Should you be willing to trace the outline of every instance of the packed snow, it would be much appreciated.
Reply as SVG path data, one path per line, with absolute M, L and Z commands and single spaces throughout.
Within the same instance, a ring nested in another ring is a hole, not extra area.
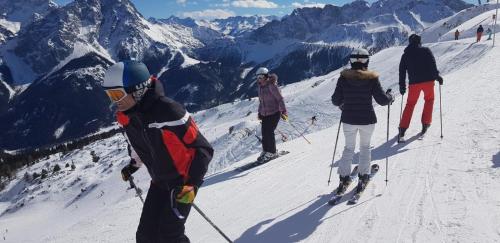
M 395 140 L 402 98 L 398 95 L 391 108 L 389 141 L 386 143 L 387 107 L 375 106 L 378 122 L 372 142 L 372 159 L 382 167 L 356 206 L 348 205 L 344 201 L 333 207 L 326 205 L 339 177 L 334 173 L 332 183 L 327 187 L 328 177 L 340 112 L 330 101 L 340 70 L 282 87 L 292 124 L 300 131 L 281 121 L 276 134 L 278 142 L 284 133 L 290 140 L 278 143 L 278 149 L 292 152 L 273 161 L 245 172 L 235 172 L 234 168 L 255 160 L 261 148 L 255 135 L 260 135 L 260 125 L 256 116 L 258 99 L 243 100 L 199 112 L 194 115 L 202 132 L 214 146 L 216 153 L 210 167 L 210 171 L 196 199 L 197 204 L 234 242 L 469 242 L 498 242 L 500 238 L 500 191 L 500 129 L 497 122 L 500 118 L 500 106 L 494 96 L 500 92 L 500 70 L 491 67 L 499 64 L 500 47 L 491 47 L 491 41 L 476 43 L 474 38 L 427 44 L 433 51 L 445 82 L 441 96 L 437 85 L 433 124 L 425 138 L 419 141 L 416 136 L 420 129 L 421 99 L 414 112 L 407 143 L 398 145 Z M 54 155 L 20 171 L 17 176 L 0 194 L 0 234 L 8 242 L 135 242 L 135 233 L 142 206 L 140 201 L 121 179 L 119 171 L 128 161 L 124 139 L 119 135 L 92 144 L 79 151 Z M 393 47 L 379 52 L 371 58 L 370 68 L 380 73 L 381 86 L 397 90 L 399 59 L 405 47 Z M 225 242 L 223 238 L 193 209 L 186 225 L 188 235 L 192 242 Z M 136 173 L 137 183 L 145 192 L 148 187 L 149 179 L 145 168 Z M 24 173 L 40 173 L 42 169 L 48 170 L 47 179 L 23 180 Z M 334 171 L 345 143 L 340 135 Z M 443 139 L 440 138 L 440 111 L 443 116 Z M 303 131 L 311 145 L 298 135 Z M 62 167 L 61 171 L 53 172 L 55 163 Z M 312 126 L 311 117 L 316 116 L 318 121 Z M 95 163 L 92 152 L 100 158 Z M 438 104 L 442 96 L 442 111 Z M 76 168 L 64 167 L 73 163 Z M 386 172 L 390 181 L 385 184 Z M 384 166 L 387 157 L 389 167 Z
M 491 3 L 462 10 L 462 11 L 454 15 L 436 22 L 427 28 L 422 33 L 422 38 L 424 42 L 432 42 L 453 40 L 455 31 L 459 30 L 460 34 L 460 38 L 467 38 L 475 36 L 479 24 L 483 25 L 484 29 L 491 28 L 493 31 L 494 21 L 493 16 L 496 12 L 495 10 L 498 5 Z M 500 26 L 497 26 L 497 31 L 500 27 Z

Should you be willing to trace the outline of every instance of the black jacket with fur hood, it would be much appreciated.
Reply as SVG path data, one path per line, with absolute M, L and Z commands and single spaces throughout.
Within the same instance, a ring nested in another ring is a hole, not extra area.
M 372 103 L 372 96 L 379 105 L 388 105 L 392 100 L 391 95 L 385 93 L 380 84 L 377 73 L 368 70 L 350 69 L 342 71 L 332 98 L 332 103 L 342 108 L 341 122 L 353 125 L 364 125 L 375 124 L 377 120 Z

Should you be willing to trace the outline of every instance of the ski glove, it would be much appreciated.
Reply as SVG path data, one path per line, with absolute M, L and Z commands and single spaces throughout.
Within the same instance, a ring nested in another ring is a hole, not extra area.
M 390 102 L 391 106 L 394 101 L 395 100 L 393 95 L 392 93 L 392 89 L 388 89 L 386 92 L 386 94 L 389 98 L 390 100 L 389 104 Z
M 400 86 L 399 88 L 401 96 L 402 94 L 403 96 L 406 92 L 406 87 L 404 86 Z
M 344 108 L 344 104 L 343 103 L 339 105 L 339 108 L 342 112 Z
M 180 186 L 175 189 L 176 201 L 180 203 L 186 204 L 190 204 L 193 203 L 194 200 L 196 195 L 196 190 L 195 186 L 189 185 L 183 185 L 185 186 Z
M 288 121 L 288 116 L 287 112 L 282 112 L 281 115 L 281 119 L 285 120 L 283 121 Z
M 263 117 L 259 112 L 258 114 L 258 120 L 262 120 L 263 118 Z
M 122 168 L 121 172 L 122 178 L 124 181 L 128 181 L 131 175 L 137 171 L 140 168 L 133 165 L 134 163 L 135 165 L 135 160 L 133 159 L 131 159 L 130 163 L 126 166 Z
M 438 76 L 436 80 L 438 81 L 440 85 L 443 85 L 443 78 L 440 76 Z

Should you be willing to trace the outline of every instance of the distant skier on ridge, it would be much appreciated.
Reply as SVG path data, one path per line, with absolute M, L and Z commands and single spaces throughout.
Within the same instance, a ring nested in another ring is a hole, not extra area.
M 198 189 L 201 185 L 209 163 L 213 155 L 212 147 L 199 131 L 192 117 L 180 104 L 169 98 L 165 97 L 160 82 L 150 75 L 148 69 L 143 63 L 135 61 L 125 61 L 114 64 L 106 72 L 102 86 L 111 100 L 117 107 L 117 121 L 124 128 L 130 147 L 131 162 L 121 170 L 123 180 L 128 181 L 133 173 L 144 163 L 151 177 L 151 184 L 145 201 L 136 235 L 136 242 L 141 243 L 160 242 L 187 243 L 191 242 L 185 234 L 185 223 Z
M 369 52 L 361 48 L 356 48 L 350 55 L 350 59 L 351 69 L 347 69 L 341 72 L 336 88 L 332 97 L 332 103 L 337 106 L 342 110 L 341 118 L 345 139 L 345 147 L 338 168 L 338 172 L 340 179 L 339 187 L 336 190 L 336 194 L 343 194 L 352 181 L 350 175 L 357 135 L 358 131 L 360 135 L 360 151 L 358 171 L 359 171 L 359 182 L 356 191 L 362 191 L 370 179 L 370 174 L 371 150 L 370 143 L 377 119 L 372 103 L 372 96 L 379 105 L 387 105 L 393 101 L 393 97 L 389 90 L 384 92 L 379 81 L 379 75 L 372 71 L 368 70 L 369 58 Z
M 409 38 L 409 45 L 405 48 L 404 53 L 401 58 L 399 69 L 399 86 L 401 95 L 406 94 L 406 74 L 408 71 L 409 91 L 407 101 L 399 126 L 398 142 L 404 142 L 405 133 L 409 126 L 414 109 L 421 92 L 423 92 L 425 102 L 421 120 L 422 126 L 421 135 L 425 134 L 427 130 L 431 125 L 434 100 L 434 82 L 437 80 L 441 86 L 443 84 L 443 80 L 437 68 L 435 59 L 430 49 L 421 45 L 421 37 L 413 33 Z
M 481 42 L 480 41 L 482 37 L 482 35 L 484 31 L 484 29 L 482 25 L 479 25 L 478 29 L 477 30 L 477 42 Z

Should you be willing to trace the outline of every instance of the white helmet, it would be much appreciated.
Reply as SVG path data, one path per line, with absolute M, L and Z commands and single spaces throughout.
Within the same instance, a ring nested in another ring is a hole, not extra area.
M 369 60 L 369 53 L 366 49 L 360 48 L 356 48 L 351 52 L 350 57 L 350 62 L 351 64 L 356 63 L 360 63 L 366 65 L 368 64 Z
M 256 72 L 256 75 L 266 75 L 270 72 L 269 71 L 268 69 L 264 67 L 260 67 Z

